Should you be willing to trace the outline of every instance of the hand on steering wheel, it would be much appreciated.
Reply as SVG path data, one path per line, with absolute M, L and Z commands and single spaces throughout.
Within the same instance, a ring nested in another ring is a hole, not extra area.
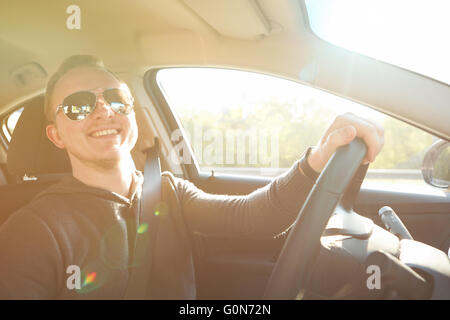
M 264 295 L 264 299 L 294 299 L 305 288 L 307 277 L 320 247 L 320 238 L 330 218 L 359 167 L 367 152 L 367 147 L 361 139 L 357 138 L 349 144 L 339 148 L 329 161 L 319 177 L 307 198 L 285 242 L 280 255 L 273 270 Z M 351 206 L 345 205 L 346 210 L 351 210 Z
M 334 121 L 326 131 L 319 141 L 316 147 L 315 146 L 307 160 L 312 169 L 320 173 L 328 161 L 338 148 L 351 142 L 356 137 L 361 138 L 366 144 L 368 148 L 367 153 L 363 159 L 363 163 L 367 164 L 374 161 L 384 145 L 384 129 L 379 125 L 366 119 L 357 116 L 351 113 L 346 113 L 336 117 Z

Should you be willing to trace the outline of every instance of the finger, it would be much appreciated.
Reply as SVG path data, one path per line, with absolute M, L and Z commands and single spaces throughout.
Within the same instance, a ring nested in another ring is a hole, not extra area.
M 339 147 L 347 144 L 351 142 L 355 137 L 357 132 L 354 126 L 350 125 L 342 128 L 337 129 L 333 131 L 329 134 L 325 143 L 323 146 L 323 151 L 324 157 L 327 161 L 331 156 Z
M 363 160 L 364 165 L 370 162 L 373 162 L 384 144 L 384 129 L 377 124 L 369 120 L 361 118 L 352 113 L 348 112 L 342 115 L 338 115 L 320 140 L 320 144 L 327 153 L 331 150 L 335 150 L 335 148 L 325 147 L 325 145 L 330 138 L 332 132 L 341 128 L 351 125 L 356 129 L 358 137 L 364 140 L 368 148 L 366 155 Z M 335 137 L 329 141 L 331 142 L 337 137 Z
M 379 136 L 384 136 L 384 128 L 376 122 L 368 120 L 369 119 L 363 119 L 367 122 L 368 122 L 374 126 Z
M 372 125 L 378 135 L 379 148 L 378 152 L 381 151 L 382 148 L 384 144 L 384 128 L 376 122 L 372 121 L 368 119 L 360 119 Z
M 360 130 L 358 130 L 357 136 L 364 140 L 368 148 L 366 155 L 364 159 L 369 162 L 373 162 L 380 151 L 383 144 L 379 135 L 375 127 L 371 124 L 367 124 L 362 126 Z
M 384 144 L 384 131 L 382 127 L 366 119 L 363 119 L 351 113 L 346 113 L 341 119 L 342 122 L 348 122 L 355 126 L 359 138 L 363 139 L 366 144 L 368 148 L 367 154 L 363 160 L 363 163 L 373 162 Z

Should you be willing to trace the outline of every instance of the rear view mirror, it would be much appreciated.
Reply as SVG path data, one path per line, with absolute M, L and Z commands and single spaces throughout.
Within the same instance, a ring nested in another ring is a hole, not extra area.
M 431 185 L 436 187 L 443 188 L 449 188 L 450 184 L 450 143 L 444 140 L 439 139 L 430 146 L 426 152 L 423 162 L 422 167 L 422 174 L 426 182 Z

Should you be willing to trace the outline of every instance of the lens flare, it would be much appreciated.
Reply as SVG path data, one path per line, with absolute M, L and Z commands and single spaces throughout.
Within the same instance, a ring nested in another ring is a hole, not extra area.
M 154 215 L 156 216 L 160 216 L 162 217 L 168 214 L 168 204 L 163 201 L 161 201 L 157 203 L 157 204 L 154 208 Z
M 137 231 L 139 233 L 137 234 L 142 234 L 146 232 L 148 229 L 148 224 L 146 223 L 144 223 L 140 225 Z
M 99 259 L 95 259 L 95 260 L 88 263 L 82 268 L 81 275 L 81 284 L 80 289 L 77 289 L 77 293 L 82 294 L 87 294 L 102 287 L 110 280 L 111 274 L 106 265 Z
M 88 273 L 84 281 L 82 286 L 85 286 L 89 284 L 94 282 L 96 277 L 96 272 L 91 272 L 93 273 Z

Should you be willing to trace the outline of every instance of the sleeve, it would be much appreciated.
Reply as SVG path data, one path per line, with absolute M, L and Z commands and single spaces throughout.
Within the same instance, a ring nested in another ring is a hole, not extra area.
M 209 235 L 262 239 L 276 236 L 288 229 L 295 219 L 314 184 L 315 180 L 303 174 L 299 169 L 299 165 L 305 157 L 306 153 L 286 172 L 273 180 L 267 185 L 247 195 L 218 195 L 206 193 L 199 189 L 190 182 L 179 178 L 175 178 L 176 187 L 181 203 L 185 221 L 191 232 Z
M 0 228 L 0 279 L 0 299 L 55 299 L 57 296 L 57 289 L 61 285 L 58 281 L 60 273 L 61 257 L 58 245 L 52 232 L 46 223 L 42 218 L 26 209 L 21 209 L 12 215 Z

